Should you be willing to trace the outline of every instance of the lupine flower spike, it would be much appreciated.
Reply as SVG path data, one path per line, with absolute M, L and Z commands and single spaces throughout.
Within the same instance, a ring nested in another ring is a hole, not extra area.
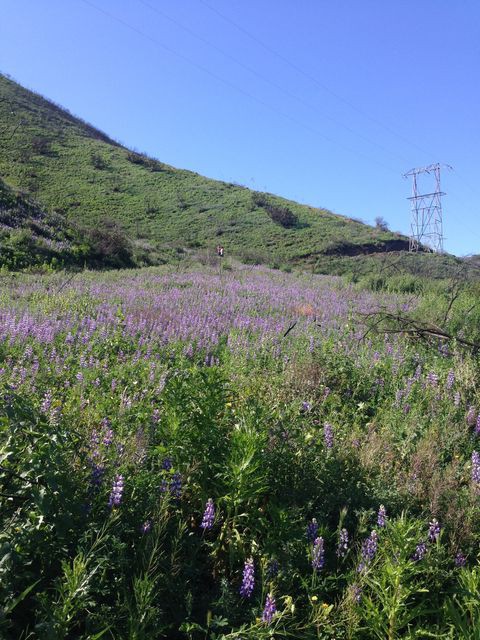
M 379 527 L 385 527 L 386 523 L 386 510 L 384 506 L 385 505 L 380 505 L 377 516 L 377 523 Z
M 357 569 L 358 572 L 362 572 L 374 558 L 376 554 L 378 546 L 378 536 L 375 530 L 373 530 L 368 538 L 363 542 L 361 551 L 362 559 L 360 564 Z
M 215 517 L 215 509 L 213 501 L 210 497 L 207 501 L 205 510 L 203 516 L 202 523 L 201 521 L 200 527 L 205 530 L 211 529 L 214 523 Z
M 427 546 L 425 542 L 419 542 L 421 543 L 417 544 L 415 553 L 412 555 L 412 559 L 414 562 L 418 562 L 422 560 L 426 554 L 427 552 Z
M 317 572 L 321 571 L 324 565 L 324 541 L 322 537 L 319 537 L 315 539 L 312 551 L 312 568 Z
M 181 474 L 177 472 L 173 474 L 172 479 L 170 485 L 170 490 L 172 497 L 178 499 L 181 497 L 182 485 L 182 479 Z
M 150 532 L 152 525 L 151 521 L 145 521 L 141 526 L 141 530 L 142 534 L 146 534 L 149 532 Z
M 111 507 L 116 507 L 120 505 L 122 498 L 123 491 L 124 487 L 124 479 L 122 475 L 116 475 L 114 482 L 113 483 L 108 505 Z
M 333 447 L 334 441 L 333 428 L 331 424 L 329 423 L 325 423 L 324 426 L 324 439 L 325 445 L 327 449 L 332 449 Z
M 476 489 L 480 489 L 480 455 L 477 451 L 473 451 L 471 458 L 472 468 L 471 475 L 473 484 L 476 485 Z
M 439 537 L 440 533 L 441 527 L 438 521 L 434 518 L 429 524 L 429 534 L 428 532 L 429 541 L 433 543 L 437 541 Z
M 262 621 L 267 624 L 270 624 L 277 610 L 275 600 L 273 594 L 269 593 L 266 598 L 264 610 L 262 616 Z
M 344 527 L 340 532 L 339 537 L 337 548 L 337 557 L 342 558 L 345 556 L 348 550 L 348 545 L 349 541 L 348 532 Z
M 306 535 L 308 542 L 312 542 L 317 538 L 318 526 L 317 520 L 313 517 L 312 519 L 307 525 Z
M 254 588 L 255 581 L 254 574 L 254 562 L 252 557 L 246 560 L 244 566 L 242 583 L 240 589 L 240 595 L 245 598 L 250 598 L 253 592 Z
M 280 566 L 278 560 L 274 559 L 269 562 L 269 563 L 267 567 L 266 573 L 266 577 L 268 581 L 273 579 L 278 575 Z

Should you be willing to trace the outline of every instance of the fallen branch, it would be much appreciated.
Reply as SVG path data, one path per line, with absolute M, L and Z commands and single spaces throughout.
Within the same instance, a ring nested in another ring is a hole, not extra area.
M 371 324 L 361 338 L 362 341 L 373 331 L 378 330 L 388 334 L 401 334 L 413 336 L 426 340 L 429 338 L 438 338 L 449 342 L 453 341 L 476 352 L 480 350 L 480 344 L 451 333 L 442 328 L 430 323 L 425 323 L 409 317 L 382 310 L 377 312 L 359 313 L 359 315 L 366 322 L 371 321 Z M 381 325 L 388 325 L 385 327 Z

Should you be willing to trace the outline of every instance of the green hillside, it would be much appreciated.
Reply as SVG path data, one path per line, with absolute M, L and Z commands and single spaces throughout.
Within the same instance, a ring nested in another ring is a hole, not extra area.
M 145 263 L 168 261 L 173 253 L 210 248 L 221 242 L 228 253 L 248 262 L 263 262 L 273 265 L 308 265 L 320 272 L 365 274 L 392 252 L 404 252 L 408 245 L 405 237 L 321 209 L 298 204 L 270 194 L 259 194 L 239 185 L 208 179 L 190 171 L 180 170 L 125 148 L 101 132 L 44 98 L 22 87 L 7 77 L 0 75 L 0 119 L 2 130 L 0 152 L 0 176 L 10 187 L 28 192 L 45 208 L 83 225 L 93 227 L 106 218 L 118 221 L 134 243 L 137 253 Z M 430 271 L 455 266 L 455 259 L 428 255 L 422 259 Z M 412 267 L 419 263 L 410 260 Z
M 16 193 L 11 189 L 0 179 L 0 265 L 12 269 L 20 269 L 46 263 L 69 266 L 81 264 L 82 259 L 89 252 L 81 246 L 81 241 L 77 232 L 62 215 L 53 212 L 47 213 L 36 203 L 27 199 L 20 193 Z
M 11 189 L 0 179 L 0 266 L 12 270 L 17 270 L 47 265 L 63 268 L 114 268 L 134 266 L 133 247 L 125 235 L 113 221 L 103 221 L 99 227 L 92 229 L 68 220 L 61 214 L 54 211 L 46 212 L 38 203 Z

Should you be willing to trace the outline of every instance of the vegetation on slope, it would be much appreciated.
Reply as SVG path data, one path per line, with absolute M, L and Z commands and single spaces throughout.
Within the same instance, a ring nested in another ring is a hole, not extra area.
M 0 74 L 0 119 L 3 129 L 0 150 L 0 174 L 8 184 L 31 194 L 45 207 L 88 226 L 94 226 L 106 216 L 119 222 L 134 242 L 141 260 L 146 263 L 169 261 L 175 253 L 190 249 L 212 248 L 219 242 L 226 247 L 227 253 L 255 263 L 308 265 L 322 272 L 364 272 L 364 255 L 379 255 L 408 248 L 406 238 L 386 230 L 383 225 L 374 228 L 352 219 L 336 215 L 324 209 L 306 206 L 268 194 L 259 194 L 239 185 L 207 179 L 193 172 L 176 169 L 144 155 L 127 149 L 63 109 Z M 445 258 L 449 266 L 456 264 L 453 258 Z M 435 256 L 430 262 L 437 265 Z
M 342 280 L 245 267 L 237 271 L 168 272 L 164 269 L 79 274 L 65 286 L 63 274 L 5 276 L 0 292 L 0 636 L 6 640 L 30 639 L 201 640 L 323 640 L 478 639 L 480 626 L 480 401 L 478 357 L 465 341 L 479 343 L 478 285 L 453 292 L 429 290 L 424 297 L 372 294 L 346 285 Z M 433 333 L 401 332 L 392 319 L 400 314 L 432 328 Z M 369 317 L 374 310 L 382 310 L 386 322 Z M 437 324 L 451 337 L 438 337 Z
M 134 258 L 131 245 L 117 223 L 105 219 L 95 230 L 86 228 L 68 221 L 64 216 L 55 212 L 46 213 L 38 204 L 7 187 L 0 178 L 0 266 L 9 270 L 45 267 L 79 268 L 84 267 L 97 268 L 117 268 L 134 266 Z

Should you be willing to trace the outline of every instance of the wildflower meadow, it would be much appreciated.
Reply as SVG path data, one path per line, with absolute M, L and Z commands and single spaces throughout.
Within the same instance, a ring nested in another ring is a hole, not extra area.
M 303 638 L 327 639 L 480 638 L 480 411 L 477 291 L 468 286 L 452 295 L 448 284 L 435 284 L 413 293 L 390 289 L 374 292 L 337 278 L 227 265 L 222 269 L 206 267 L 177 271 L 170 267 L 105 273 L 0 275 L 0 637 L 9 640 L 117 639 L 121 640 Z M 377 322 L 375 312 L 440 324 L 443 332 L 424 334 Z

